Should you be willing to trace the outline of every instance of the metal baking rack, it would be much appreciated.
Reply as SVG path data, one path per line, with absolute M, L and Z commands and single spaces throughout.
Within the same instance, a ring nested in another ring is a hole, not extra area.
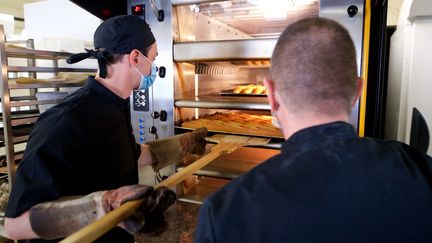
M 0 62 L 1 66 L 0 75 L 1 101 L 2 105 L 1 124 L 0 146 L 4 147 L 4 154 L 1 155 L 3 162 L 3 166 L 0 166 L 0 173 L 3 173 L 3 179 L 7 179 L 10 188 L 11 187 L 15 177 L 17 163 L 21 160 L 25 146 L 32 128 L 38 118 L 40 113 L 38 109 L 38 105 L 55 104 L 62 101 L 58 99 L 42 100 L 37 100 L 36 93 L 40 88 L 50 88 L 57 92 L 61 88 L 82 86 L 82 83 L 64 83 L 60 82 L 46 83 L 16 83 L 15 80 L 19 73 L 27 73 L 29 78 L 37 78 L 37 73 L 49 73 L 56 74 L 60 72 L 65 72 L 94 73 L 96 69 L 63 67 L 59 67 L 59 60 L 66 59 L 72 53 L 37 50 L 34 50 L 33 40 L 6 42 L 3 25 L 0 25 Z M 22 59 L 27 61 L 27 66 L 14 66 L 8 65 L 9 58 Z M 52 60 L 52 66 L 46 67 L 41 67 L 36 64 L 36 60 Z M 12 44 L 25 45 L 25 47 L 13 47 L 6 44 Z M 19 96 L 17 90 L 28 90 L 20 92 L 27 94 Z

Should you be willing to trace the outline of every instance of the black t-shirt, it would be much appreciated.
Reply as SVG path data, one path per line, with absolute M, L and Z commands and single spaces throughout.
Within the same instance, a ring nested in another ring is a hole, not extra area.
M 89 77 L 86 85 L 70 95 L 61 103 L 41 114 L 32 131 L 22 160 L 18 168 L 6 212 L 6 217 L 16 218 L 34 205 L 43 202 L 55 200 L 62 196 L 85 195 L 96 191 L 114 189 L 119 187 L 138 183 L 138 176 L 137 161 L 140 152 L 134 138 L 130 118 L 130 110 L 129 99 L 122 99 L 97 81 L 93 77 Z M 107 235 L 105 242 L 111 241 L 118 237 L 123 240 L 116 242 L 133 242 L 133 237 L 121 228 L 115 228 Z M 46 242 L 41 240 L 33 241 L 34 242 Z
M 298 131 L 283 144 L 280 154 L 266 161 L 249 172 L 236 179 L 206 200 L 201 209 L 194 242 L 332 242 L 432 242 L 432 158 L 404 144 L 396 142 L 388 142 L 367 138 L 359 138 L 350 124 L 342 122 L 335 122 Z

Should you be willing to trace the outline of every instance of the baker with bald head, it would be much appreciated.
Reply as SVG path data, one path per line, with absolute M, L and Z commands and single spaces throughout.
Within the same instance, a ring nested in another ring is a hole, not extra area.
M 432 242 L 432 158 L 402 143 L 382 141 L 370 138 L 360 138 L 349 121 L 351 109 L 357 101 L 362 88 L 362 80 L 358 78 L 354 45 L 347 30 L 335 21 L 322 18 L 308 18 L 289 25 L 281 35 L 273 52 L 269 79 L 265 81 L 272 113 L 279 124 L 286 140 L 282 145 L 280 154 L 269 159 L 231 182 L 207 199 L 201 209 L 194 242 L 412 242 Z

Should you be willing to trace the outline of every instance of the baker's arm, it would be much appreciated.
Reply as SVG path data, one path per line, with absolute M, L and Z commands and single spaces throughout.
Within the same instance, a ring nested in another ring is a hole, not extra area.
M 130 186 L 124 186 L 114 190 L 95 192 L 85 196 L 59 198 L 59 199 L 54 201 L 41 203 L 34 206 L 16 218 L 7 217 L 5 220 L 5 230 L 8 237 L 15 240 L 39 238 L 50 239 L 56 239 L 65 237 L 73 233 L 109 212 L 118 207 L 124 202 L 140 198 L 145 198 L 145 203 L 153 205 L 159 203 L 153 200 L 155 192 L 152 187 L 141 185 L 132 185 Z M 144 222 L 143 218 L 132 217 L 120 225 L 131 233 L 136 232 L 144 226 Z M 170 191 L 165 193 L 174 193 Z
M 32 229 L 30 223 L 29 217 L 30 213 L 30 209 L 19 216 L 15 218 L 10 218 L 6 217 L 5 220 L 4 224 L 6 235 L 10 238 L 14 240 L 40 238 L 36 234 Z
M 147 144 L 143 144 L 139 147 L 141 148 L 141 152 L 140 156 L 138 160 L 138 166 L 141 167 L 153 164 L 153 160 L 150 152 L 149 147 Z

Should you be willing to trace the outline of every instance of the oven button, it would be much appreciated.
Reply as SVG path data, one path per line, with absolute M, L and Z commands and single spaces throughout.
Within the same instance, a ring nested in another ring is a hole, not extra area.
M 151 114 L 151 115 L 153 119 L 158 119 L 160 116 L 159 112 L 155 111 Z
M 158 129 L 154 126 L 153 126 L 149 128 L 149 132 L 152 134 L 156 134 L 157 130 Z

